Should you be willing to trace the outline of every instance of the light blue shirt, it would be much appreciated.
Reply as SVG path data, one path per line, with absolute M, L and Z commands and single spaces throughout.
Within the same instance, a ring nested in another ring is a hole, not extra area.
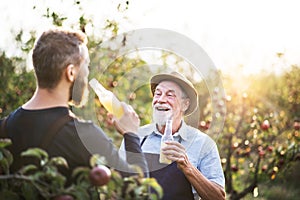
M 187 155 L 191 163 L 209 180 L 214 182 L 225 188 L 225 181 L 224 174 L 222 168 L 219 154 L 216 143 L 206 134 L 195 128 L 188 125 L 183 121 L 181 127 L 178 132 L 173 135 L 175 141 L 179 141 L 180 136 L 181 138 L 181 144 L 185 147 Z M 147 137 L 142 146 L 142 149 L 144 153 L 160 154 L 160 150 L 161 140 L 162 134 L 157 130 L 156 125 L 152 123 L 139 128 L 138 133 L 141 143 L 146 135 Z M 124 149 L 123 142 L 120 148 L 120 152 L 123 156 L 122 150 Z M 196 193 L 196 192 L 193 187 L 193 192 Z

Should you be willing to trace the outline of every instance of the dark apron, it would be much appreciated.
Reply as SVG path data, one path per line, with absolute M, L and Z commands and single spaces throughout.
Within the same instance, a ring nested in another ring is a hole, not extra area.
M 191 185 L 185 176 L 182 171 L 177 168 L 177 164 L 176 162 L 172 162 L 172 163 L 168 165 L 159 163 L 159 154 L 144 153 L 148 164 L 150 177 L 152 177 L 156 179 L 163 189 L 164 194 L 162 200 L 193 200 L 194 198 Z M 144 138 L 141 145 L 143 145 L 144 141 L 147 138 Z

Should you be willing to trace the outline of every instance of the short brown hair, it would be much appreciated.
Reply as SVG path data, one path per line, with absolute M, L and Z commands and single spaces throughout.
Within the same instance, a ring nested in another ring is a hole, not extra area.
M 79 66 L 83 59 L 80 50 L 80 45 L 87 44 L 87 38 L 85 34 L 80 31 L 76 31 L 61 29 L 52 29 L 43 33 L 38 40 L 35 45 L 33 52 L 32 59 L 38 84 L 39 87 L 52 89 L 57 85 L 61 78 L 63 70 L 70 64 L 77 66 Z

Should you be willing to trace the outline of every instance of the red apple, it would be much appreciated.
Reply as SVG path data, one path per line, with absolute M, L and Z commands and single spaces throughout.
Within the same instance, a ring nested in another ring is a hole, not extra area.
M 111 171 L 107 167 L 103 165 L 101 165 L 94 167 L 90 172 L 89 177 L 91 184 L 95 186 L 100 186 L 104 185 L 108 183 L 111 177 Z
M 236 152 L 237 155 L 240 155 L 241 154 L 241 150 L 239 149 L 237 149 Z
M 300 128 L 300 122 L 296 121 L 294 123 L 294 128 L 295 130 L 299 130 Z
M 268 130 L 270 128 L 270 124 L 268 120 L 264 120 L 262 124 L 261 125 L 261 129 L 264 130 Z
M 199 127 L 201 130 L 205 130 L 209 129 L 210 125 L 210 121 L 201 121 L 199 125 Z
M 262 167 L 262 171 L 266 171 L 267 169 L 267 165 L 263 165 Z
M 270 153 L 271 152 L 273 151 L 273 146 L 268 146 L 267 149 Z
M 239 144 L 240 143 L 236 142 L 232 144 L 231 147 L 233 150 L 238 148 Z
M 231 169 L 233 172 L 237 172 L 238 171 L 238 167 L 235 165 L 233 165 L 232 164 Z
M 265 153 L 264 149 L 263 151 L 262 149 L 260 152 L 259 150 L 259 155 L 260 157 L 264 157 Z
M 206 129 L 209 129 L 210 127 L 211 122 L 208 120 L 206 122 Z
M 199 124 L 199 128 L 204 129 L 205 129 L 206 123 L 205 121 L 201 121 Z

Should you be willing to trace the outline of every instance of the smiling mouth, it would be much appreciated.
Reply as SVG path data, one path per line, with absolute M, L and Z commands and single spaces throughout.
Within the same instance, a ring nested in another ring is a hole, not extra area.
M 171 110 L 171 109 L 167 107 L 157 106 L 155 109 L 158 111 L 166 112 L 167 111 Z

